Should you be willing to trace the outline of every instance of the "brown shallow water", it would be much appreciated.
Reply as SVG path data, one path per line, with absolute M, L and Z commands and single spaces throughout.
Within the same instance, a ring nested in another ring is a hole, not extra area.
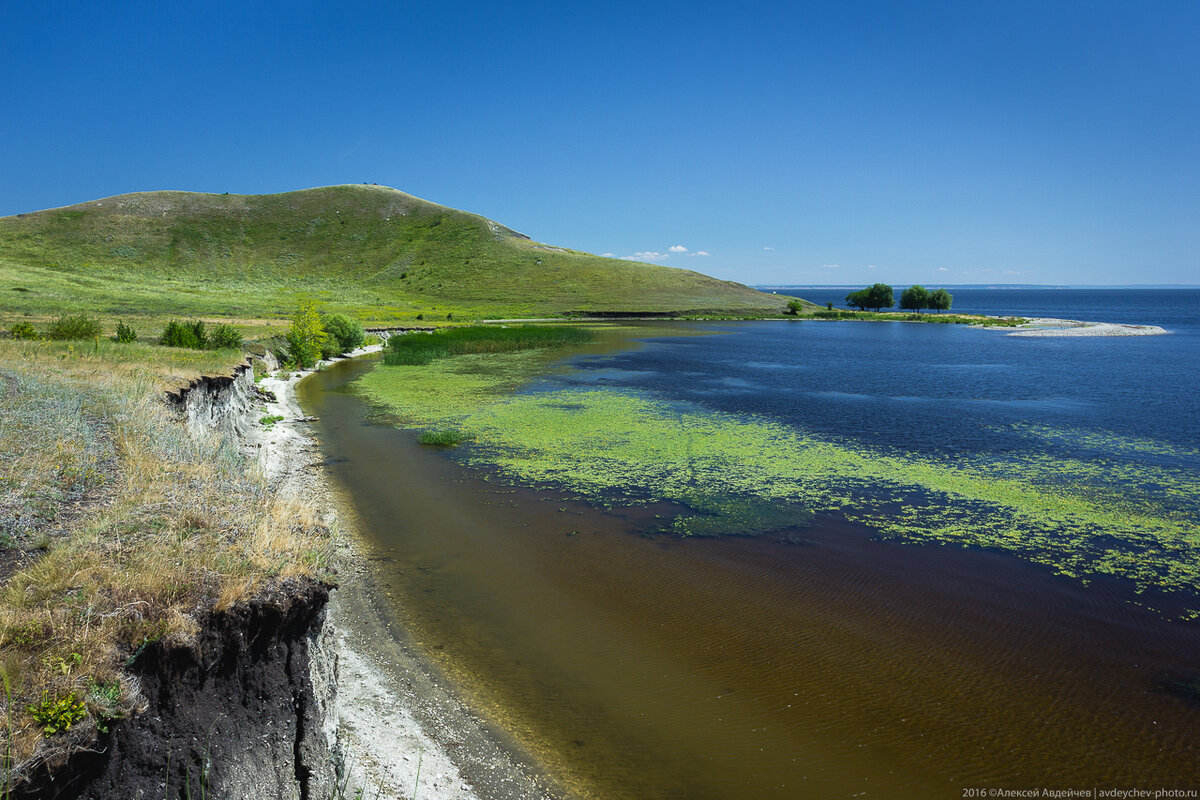
M 1200 625 L 1167 621 L 1133 604 L 1121 586 L 1084 586 L 1005 555 L 873 541 L 868 530 L 826 518 L 805 531 L 807 546 L 752 539 L 686 540 L 632 534 L 645 510 L 607 513 L 563 497 L 500 485 L 415 442 L 415 434 L 369 423 L 361 400 L 334 390 L 368 365 L 345 362 L 301 385 L 301 400 L 316 415 L 330 470 L 345 484 L 376 553 L 380 580 L 395 602 L 395 613 L 484 714 L 512 733 L 550 773 L 581 798 L 651 798 L 960 797 L 967 787 L 1197 787 L 1200 706 L 1161 688 L 1162 681 L 1200 674 Z

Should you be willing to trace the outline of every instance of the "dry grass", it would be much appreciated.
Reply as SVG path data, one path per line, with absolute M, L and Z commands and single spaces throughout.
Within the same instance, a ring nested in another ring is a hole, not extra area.
M 276 497 L 229 439 L 216 435 L 194 440 L 162 401 L 162 389 L 197 375 L 230 371 L 229 356 L 109 343 L 72 348 L 65 344 L 0 342 L 0 519 L 10 533 L 0 549 L 12 573 L 0 589 L 0 673 L 11 689 L 0 710 L 0 746 L 20 764 L 62 734 L 47 735 L 28 709 L 43 698 L 76 698 L 85 702 L 89 715 L 74 725 L 86 727 L 129 712 L 137 700 L 123 667 L 146 642 L 170 639 L 186 642 L 196 635 L 198 617 L 212 609 L 224 609 L 250 597 L 270 581 L 293 576 L 322 576 L 330 554 L 329 535 L 314 510 L 299 500 Z M 77 476 L 68 487 L 62 476 Z

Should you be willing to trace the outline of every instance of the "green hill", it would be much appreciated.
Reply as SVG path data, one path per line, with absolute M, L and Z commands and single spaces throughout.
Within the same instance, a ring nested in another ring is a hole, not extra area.
M 690 271 L 606 258 L 541 244 L 483 217 L 434 204 L 387 187 L 344 185 L 271 195 L 221 195 L 168 191 L 127 194 L 67 207 L 0 218 L 0 310 L 52 315 L 77 310 L 122 316 L 198 315 L 253 319 L 286 316 L 301 295 L 376 322 L 412 319 L 418 314 L 467 318 L 642 312 L 763 314 L 781 311 L 786 299 Z

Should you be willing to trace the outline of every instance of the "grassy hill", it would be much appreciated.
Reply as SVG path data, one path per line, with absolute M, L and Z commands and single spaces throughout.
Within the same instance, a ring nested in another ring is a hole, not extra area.
M 48 316 L 80 309 L 113 316 L 194 315 L 266 320 L 287 315 L 301 295 L 374 322 L 412 320 L 420 313 L 429 318 L 523 317 L 595 312 L 724 312 L 754 314 L 779 312 L 787 299 L 685 270 L 611 259 L 541 244 L 483 217 L 434 204 L 384 186 L 344 185 L 271 195 L 219 195 L 169 191 L 127 194 L 67 207 L 0 218 L 0 310 Z

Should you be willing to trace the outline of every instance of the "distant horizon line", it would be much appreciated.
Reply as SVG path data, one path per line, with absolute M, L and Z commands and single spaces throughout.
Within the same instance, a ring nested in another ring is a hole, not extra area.
M 1165 283 L 1161 284 L 1146 283 L 1136 284 L 1069 284 L 1065 283 L 1033 284 L 1000 283 L 947 284 L 929 284 L 935 288 L 964 289 L 1020 290 L 1025 289 L 1200 289 L 1200 284 Z M 762 283 L 749 285 L 757 290 L 780 289 L 854 289 L 863 287 L 864 283 L 816 284 L 803 284 Z M 922 284 L 899 282 L 895 286 L 909 286 Z

